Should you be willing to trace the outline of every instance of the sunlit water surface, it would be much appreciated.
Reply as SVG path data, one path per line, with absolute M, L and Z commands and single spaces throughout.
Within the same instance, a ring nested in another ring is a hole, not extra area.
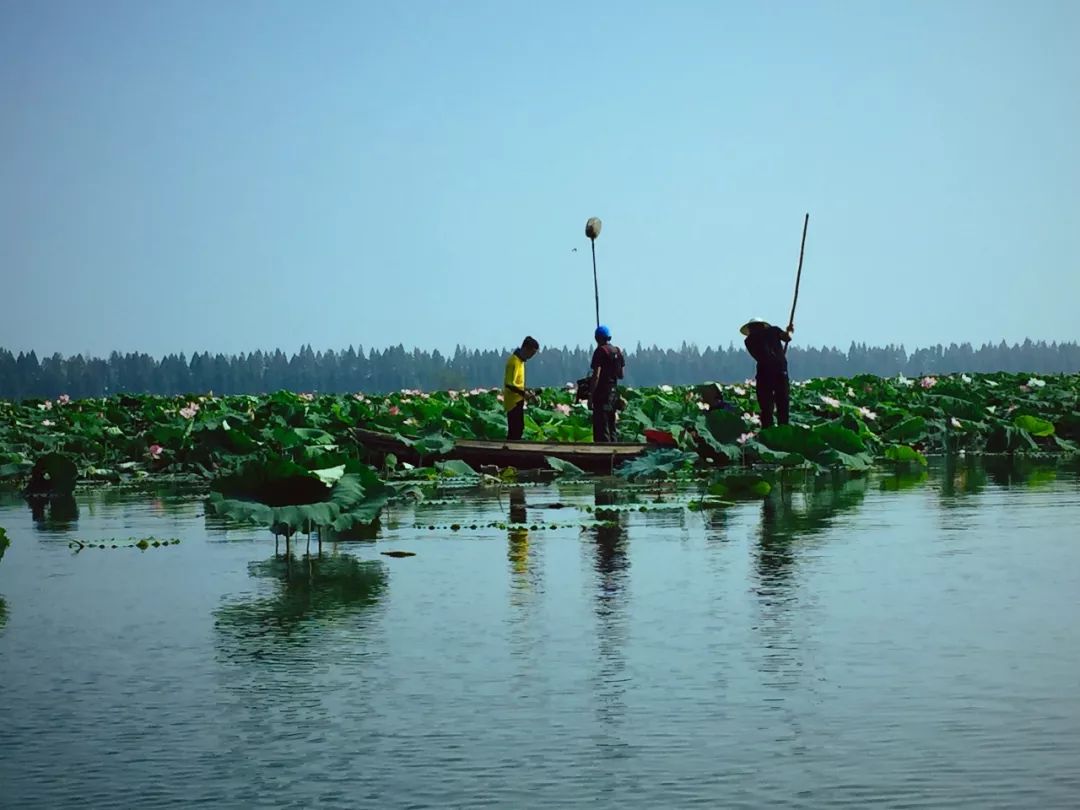
M 596 481 L 445 494 L 450 503 L 395 509 L 385 516 L 378 541 L 345 543 L 279 557 L 267 531 L 224 526 L 193 497 L 92 491 L 37 517 L 14 495 L 0 502 L 0 521 L 13 543 L 0 565 L 0 801 L 2 807 L 648 807 L 1077 807 L 1080 794 L 1080 482 L 1070 470 L 1019 470 L 962 462 L 933 468 L 926 481 L 873 477 L 700 513 L 681 508 L 615 512 L 618 527 L 595 527 L 587 506 L 653 501 L 657 494 Z M 149 535 L 182 541 L 164 548 L 70 549 L 71 538 L 118 544 Z M 537 527 L 516 532 L 487 525 L 510 519 Z M 416 552 L 412 558 L 386 558 L 388 549 Z

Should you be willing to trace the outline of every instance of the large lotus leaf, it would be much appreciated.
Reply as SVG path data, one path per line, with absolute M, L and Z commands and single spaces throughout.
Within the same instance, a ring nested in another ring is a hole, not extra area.
M 746 431 L 741 415 L 732 411 L 722 410 L 714 410 L 706 414 L 705 421 L 709 432 L 719 443 L 729 443 L 733 442 Z
M 311 473 L 326 485 L 331 486 L 341 479 L 345 472 L 345 464 L 322 469 L 312 470 Z
M 1054 434 L 1054 424 L 1048 421 L 1031 415 L 1019 415 L 1014 420 L 1014 425 L 1019 428 L 1036 437 L 1046 437 Z
M 865 444 L 858 434 L 851 430 L 835 422 L 819 425 L 813 428 L 814 433 L 834 449 L 849 455 L 865 452 L 866 448 Z
M 244 465 L 237 473 L 219 478 L 211 483 L 211 489 L 231 498 L 255 501 L 271 506 L 280 506 L 312 503 L 324 500 L 329 496 L 329 487 L 316 475 L 290 460 L 274 456 L 267 459 L 257 460 Z
M 271 524 L 273 516 L 273 508 L 264 504 L 250 501 L 226 498 L 219 492 L 212 492 L 207 500 L 207 507 L 213 513 L 237 522 L 255 523 L 266 526 Z
M 545 456 L 545 460 L 550 467 L 565 476 L 576 477 L 585 475 L 585 471 L 570 462 L 551 456 Z
M 620 421 L 632 421 L 640 425 L 642 429 L 654 429 L 656 425 L 652 417 L 648 416 L 640 407 L 636 407 L 630 406 L 622 413 Z
M 294 432 L 299 439 L 304 443 L 310 445 L 334 445 L 336 441 L 333 435 L 324 430 L 311 428 L 294 428 Z
M 687 452 L 673 448 L 664 448 L 650 451 L 642 455 L 621 463 L 615 470 L 616 475 L 632 479 L 637 478 L 662 477 L 676 472 L 688 467 L 693 460 L 697 458 L 697 454 Z
M 478 477 L 478 473 L 470 466 L 466 462 L 456 459 L 452 459 L 444 462 L 436 462 L 434 466 L 441 473 L 446 476 L 451 476 Z
M 939 409 L 941 414 L 951 417 L 955 417 L 970 420 L 980 420 L 985 412 L 984 407 L 976 403 L 953 396 L 941 395 L 927 395 L 927 402 Z
M 412 443 L 415 450 L 423 456 L 440 456 L 452 450 L 454 445 L 454 439 L 440 431 L 433 431 L 424 434 Z
M 756 441 L 751 441 L 746 446 L 754 450 L 762 462 L 770 464 L 775 464 L 786 467 L 801 467 L 809 463 L 805 457 L 798 453 L 788 453 L 779 451 L 775 451 Z
M 824 439 L 807 428 L 791 425 L 777 425 L 761 429 L 757 439 L 760 443 L 773 450 L 789 453 L 797 453 L 811 460 L 816 460 L 817 456 L 830 449 Z
M 356 532 L 360 526 L 368 525 L 379 517 L 381 510 L 386 504 L 393 493 L 391 487 L 386 490 L 370 494 L 363 499 L 351 505 L 347 510 L 343 510 L 329 526 L 334 532 Z
M 887 430 L 882 437 L 884 440 L 892 442 L 905 442 L 919 439 L 924 435 L 927 427 L 926 420 L 921 416 L 910 416 Z
M 731 461 L 739 460 L 742 456 L 742 446 L 732 442 L 721 442 L 709 430 L 704 416 L 699 416 L 695 422 L 695 432 L 702 443 L 708 448 L 708 452 L 694 442 L 684 449 L 697 449 L 705 456 Z M 687 442 L 680 442 L 680 447 L 685 446 Z
M 911 447 L 906 445 L 900 445 L 898 444 L 887 447 L 884 452 L 884 457 L 890 461 L 897 463 L 915 463 L 923 467 L 927 466 L 928 462 L 925 456 Z
M 0 479 L 9 478 L 17 478 L 23 476 L 32 469 L 33 465 L 30 461 L 17 461 L 10 462 L 0 465 Z
M 833 448 L 829 448 L 814 458 L 814 462 L 820 465 L 833 468 L 840 467 L 850 470 L 866 470 L 872 466 L 872 460 L 867 453 L 861 453 L 849 454 Z
M 991 452 L 1014 452 L 1018 450 L 1037 450 L 1038 446 L 1030 434 L 1022 428 L 1003 423 L 998 425 L 990 434 L 987 440 L 987 450 Z

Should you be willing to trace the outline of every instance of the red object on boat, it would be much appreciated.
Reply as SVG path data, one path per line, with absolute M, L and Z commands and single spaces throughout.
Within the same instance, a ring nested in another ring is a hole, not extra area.
M 663 446 L 675 446 L 676 442 L 672 434 L 666 431 L 654 429 L 645 429 L 644 434 L 647 442 L 651 444 L 655 444 Z

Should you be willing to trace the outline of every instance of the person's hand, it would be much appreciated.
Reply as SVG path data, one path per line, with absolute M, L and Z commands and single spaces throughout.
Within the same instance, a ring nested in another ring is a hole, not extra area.
M 793 322 L 788 325 L 786 330 L 789 335 L 793 334 L 795 328 Z

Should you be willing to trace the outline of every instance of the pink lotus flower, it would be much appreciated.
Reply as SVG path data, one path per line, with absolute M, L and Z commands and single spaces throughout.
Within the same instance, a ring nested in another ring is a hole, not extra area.
M 37 406 L 41 410 L 52 410 L 53 406 L 52 401 L 47 400 Z
M 705 411 L 709 411 L 709 405 L 702 401 L 698 401 L 696 404 L 699 410 Z
M 745 396 L 746 392 L 743 388 L 738 386 L 734 386 L 732 390 L 736 395 L 741 396 Z
M 362 403 L 368 401 L 366 397 L 361 393 L 357 393 L 353 395 L 355 400 Z
M 554 406 L 554 410 L 564 415 L 569 415 L 571 412 L 571 405 L 561 403 Z
M 744 382 L 745 385 L 749 387 L 756 387 L 756 378 L 747 378 Z
M 1019 387 L 1019 391 L 1025 393 L 1031 392 L 1030 391 L 1030 389 L 1028 385 L 1020 385 Z
M 744 445 L 748 441 L 754 438 L 756 434 L 753 432 L 748 432 L 740 435 L 736 440 L 739 445 Z
M 314 395 L 310 393 L 299 393 L 298 396 L 301 400 L 307 401 L 309 402 L 314 400 Z
M 49 419 L 45 419 L 44 421 L 43 419 L 42 425 L 46 427 L 51 427 L 55 425 L 55 423 Z
M 160 445 L 155 443 L 149 446 L 149 454 L 152 459 L 159 459 L 162 453 L 164 448 Z
M 57 404 L 62 405 L 66 405 L 70 403 L 70 399 L 69 395 L 65 394 L 61 394 L 57 399 Z
M 924 376 L 920 381 L 920 386 L 924 389 L 929 389 L 936 385 L 937 381 L 936 377 L 928 376 Z
M 504 398 L 502 393 L 499 393 L 496 398 L 498 402 L 503 402 Z
M 877 419 L 877 414 L 865 406 L 861 406 L 859 409 L 859 413 L 865 418 L 872 421 Z
M 186 419 L 193 419 L 198 411 L 198 407 L 192 403 L 187 406 L 180 409 L 179 412 L 180 416 Z
M 820 400 L 825 404 L 835 408 L 839 408 L 841 404 L 839 400 L 835 398 L 824 395 L 821 395 Z
M 748 412 L 744 412 L 742 416 L 743 420 L 751 424 L 760 426 L 761 422 L 760 415 Z
M 952 417 L 950 421 L 951 426 L 955 428 L 963 428 L 961 423 L 956 417 Z
M 392 416 L 396 416 L 400 414 L 400 408 L 396 405 L 391 405 L 389 409 L 389 414 Z

